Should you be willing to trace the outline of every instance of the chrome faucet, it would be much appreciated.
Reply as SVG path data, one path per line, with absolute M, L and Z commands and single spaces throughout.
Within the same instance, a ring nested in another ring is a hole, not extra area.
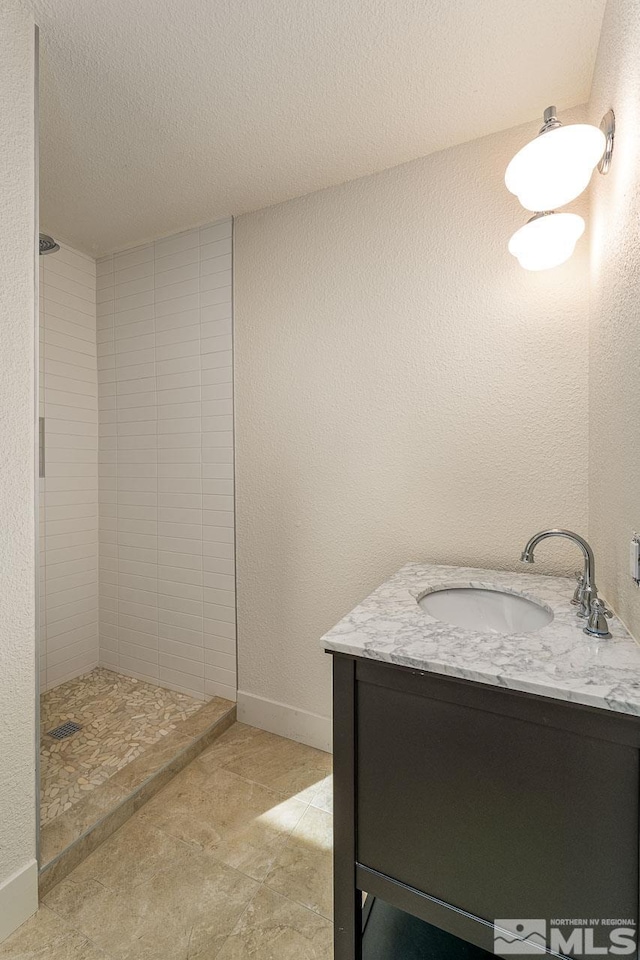
M 578 616 L 587 619 L 587 624 L 583 631 L 590 635 L 601 637 L 610 637 L 607 621 L 607 616 L 613 615 L 599 598 L 595 581 L 595 560 L 592 548 L 586 540 L 574 532 L 562 529 L 549 529 L 538 533 L 531 538 L 526 545 L 521 555 L 521 561 L 530 564 L 534 563 L 534 552 L 537 545 L 543 540 L 550 537 L 561 537 L 571 540 L 579 546 L 584 556 L 584 571 L 582 575 L 578 575 L 578 584 L 571 602 L 579 606 Z

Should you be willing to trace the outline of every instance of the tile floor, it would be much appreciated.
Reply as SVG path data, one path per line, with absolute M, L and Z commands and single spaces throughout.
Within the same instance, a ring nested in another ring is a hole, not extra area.
M 330 755 L 236 723 L 44 898 L 40 911 L 0 946 L 0 960 L 244 960 L 330 960 L 332 953 L 332 829 Z
M 178 728 L 180 724 L 202 708 L 203 702 L 186 695 L 123 676 L 103 668 L 96 668 L 88 674 L 65 683 L 41 695 L 41 825 L 46 825 L 86 796 L 91 791 L 144 752 L 149 745 L 156 743 Z M 81 731 L 62 741 L 57 741 L 48 736 L 48 732 L 67 720 L 73 720 L 82 725 Z

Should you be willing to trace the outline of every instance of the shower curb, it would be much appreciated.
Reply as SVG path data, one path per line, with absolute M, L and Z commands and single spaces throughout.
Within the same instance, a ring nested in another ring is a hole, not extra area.
M 82 803 L 100 807 L 101 792 L 112 794 L 114 789 L 118 789 L 119 781 L 136 780 L 136 767 L 147 768 L 146 774 L 140 773 L 138 782 L 108 807 L 97 812 L 94 820 L 82 828 L 78 836 L 68 842 L 57 852 L 50 853 L 47 861 L 39 867 L 39 897 L 43 897 L 70 873 L 193 760 L 236 722 L 236 704 L 217 698 L 183 724 L 182 728 L 151 747 L 86 797 L 83 801 L 42 828 L 41 835 L 42 848 L 46 851 L 47 846 L 60 846 L 60 840 L 56 845 L 55 832 L 59 832 L 65 817 L 77 818 Z M 187 728 L 201 725 L 209 709 L 217 706 L 219 716 L 190 737 Z M 148 768 L 157 757 L 158 767 L 149 773 Z M 220 716 L 220 706 L 227 703 L 229 708 Z M 164 759 L 169 752 L 169 759 Z

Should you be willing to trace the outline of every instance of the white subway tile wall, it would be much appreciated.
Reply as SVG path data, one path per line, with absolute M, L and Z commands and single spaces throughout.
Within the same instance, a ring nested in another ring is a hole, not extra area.
M 40 258 L 40 416 L 45 418 L 45 478 L 40 480 L 40 683 L 43 691 L 90 670 L 98 664 L 98 396 L 96 358 L 96 261 L 62 244 L 59 252 Z
M 101 665 L 206 699 L 214 695 L 236 700 L 234 540 L 232 314 L 232 220 L 226 220 L 99 260 L 97 264 L 97 338 L 99 409 L 99 653 Z

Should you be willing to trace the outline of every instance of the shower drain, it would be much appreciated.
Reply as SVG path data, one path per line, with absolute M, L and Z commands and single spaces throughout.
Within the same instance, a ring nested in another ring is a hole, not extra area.
M 48 736 L 49 736 L 57 740 L 62 740 L 71 736 L 82 729 L 82 726 L 73 721 L 68 721 L 48 732 Z

